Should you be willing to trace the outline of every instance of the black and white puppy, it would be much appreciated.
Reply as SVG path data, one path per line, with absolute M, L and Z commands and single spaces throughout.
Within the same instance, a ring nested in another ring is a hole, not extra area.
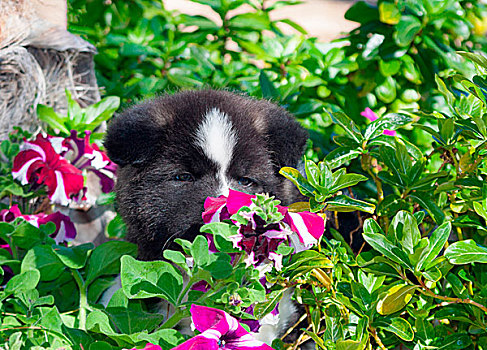
M 118 210 L 128 227 L 127 239 L 139 245 L 139 259 L 150 260 L 162 258 L 163 249 L 169 247 L 172 240 L 177 237 L 192 239 L 197 235 L 202 224 L 201 215 L 205 199 L 209 196 L 227 195 L 229 188 L 250 193 L 267 193 L 274 195 L 286 205 L 296 200 L 298 193 L 292 184 L 277 173 L 282 166 L 296 167 L 303 154 L 307 137 L 307 133 L 286 110 L 265 100 L 258 100 L 225 91 L 203 90 L 182 92 L 153 99 L 129 109 L 110 123 L 104 143 L 110 158 L 119 165 L 116 189 Z
M 163 249 L 171 247 L 171 242 L 178 237 L 191 240 L 197 235 L 202 224 L 201 216 L 205 199 L 209 196 L 227 195 L 229 188 L 250 193 L 268 193 L 275 196 L 287 205 L 297 200 L 299 194 L 292 184 L 277 173 L 284 166 L 297 167 L 305 148 L 307 133 L 286 110 L 265 100 L 259 100 L 226 91 L 202 90 L 182 92 L 153 99 L 129 109 L 110 122 L 104 144 L 110 158 L 119 165 L 116 189 L 118 209 L 128 227 L 127 239 L 139 245 L 139 259 L 148 260 L 162 259 Z M 293 319 L 292 314 L 295 309 L 289 299 L 287 308 L 280 308 L 282 323 Z M 262 329 L 260 339 L 270 342 L 276 335 L 276 328 L 283 328 L 283 323 L 264 333 Z

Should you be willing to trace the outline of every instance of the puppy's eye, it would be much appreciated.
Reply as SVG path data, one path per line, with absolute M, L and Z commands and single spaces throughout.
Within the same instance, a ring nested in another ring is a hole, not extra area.
M 188 173 L 184 173 L 176 175 L 173 178 L 173 180 L 177 181 L 186 182 L 192 182 L 195 180 L 192 174 Z
M 238 179 L 237 177 L 238 184 L 245 187 L 248 187 L 255 184 L 255 181 L 247 177 L 239 177 Z

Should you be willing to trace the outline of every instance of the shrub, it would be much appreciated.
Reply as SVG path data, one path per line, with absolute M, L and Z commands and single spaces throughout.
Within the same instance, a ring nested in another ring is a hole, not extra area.
M 379 2 L 376 8 L 359 1 L 345 15 L 360 22 L 360 27 L 341 40 L 325 45 L 299 35 L 283 36 L 268 14 L 275 7 L 259 1 L 197 1 L 209 5 L 221 17 L 221 25 L 202 17 L 170 13 L 157 1 L 105 2 L 71 0 L 71 27 L 86 35 L 98 45 L 97 69 L 100 83 L 126 103 L 163 89 L 206 85 L 241 89 L 255 96 L 271 98 L 287 106 L 311 132 L 312 144 L 304 163 L 306 176 L 289 167 L 280 170 L 309 199 L 283 209 L 274 198 L 241 196 L 238 212 L 229 212 L 226 205 L 230 198 L 208 200 L 202 234 L 192 242 L 179 239 L 181 251 L 165 250 L 165 261 L 137 262 L 135 245 L 115 239 L 95 248 L 91 243 L 75 246 L 66 242 L 73 237 L 70 219 L 52 211 L 59 198 L 53 173 L 69 168 L 76 181 L 63 177 L 64 201 L 80 200 L 85 193 L 83 177 L 93 170 L 112 179 L 113 167 L 96 143 L 102 136 L 91 133 L 118 108 L 117 98 L 109 98 L 85 110 L 71 101 L 67 117 L 40 106 L 38 112 L 48 134 L 30 135 L 19 130 L 1 144 L 0 193 L 2 200 L 0 216 L 0 332 L 4 348 L 34 348 L 113 349 L 142 347 L 148 342 L 168 350 L 189 340 L 174 328 L 200 304 L 210 315 L 212 308 L 222 309 L 249 331 L 275 316 L 276 306 L 286 291 L 293 291 L 293 299 L 306 310 L 288 332 L 296 336 L 273 340 L 274 349 L 295 348 L 312 339 L 320 350 L 408 348 L 487 349 L 486 247 L 487 220 L 486 157 L 487 61 L 484 56 L 460 50 L 483 49 L 484 39 L 468 29 L 479 27 L 484 6 L 476 2 L 459 1 Z M 349 240 L 332 229 L 322 237 L 322 225 L 328 211 L 335 224 L 341 225 L 337 212 L 356 211 L 359 227 L 348 235 L 353 239 L 361 234 L 366 243 L 353 252 Z M 101 294 L 111 286 L 120 272 L 122 285 L 105 308 L 100 302 Z M 167 317 L 142 299 L 161 298 L 172 316 Z M 118 217 L 109 226 L 110 236 L 123 237 L 123 224 Z M 232 17 L 230 11 L 245 4 L 253 5 L 253 11 Z M 297 217 L 309 224 L 304 232 L 293 224 Z M 113 202 L 112 193 L 98 198 L 98 204 Z M 190 339 L 194 345 L 205 336 Z

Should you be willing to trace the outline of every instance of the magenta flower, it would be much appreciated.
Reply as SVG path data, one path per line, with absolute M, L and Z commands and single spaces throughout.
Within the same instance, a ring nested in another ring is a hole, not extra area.
M 236 191 L 230 190 L 228 197 L 221 196 L 217 198 L 208 197 L 205 203 L 205 210 L 202 216 L 205 223 L 217 222 L 230 219 L 237 212 L 249 222 L 245 225 L 234 220 L 233 221 L 239 228 L 238 234 L 230 238 L 235 248 L 245 251 L 248 255 L 245 261 L 248 266 L 252 265 L 257 266 L 266 260 L 273 261 L 275 268 L 280 271 L 282 264 L 282 255 L 276 253 L 278 246 L 286 241 L 297 252 L 308 249 L 318 242 L 324 231 L 324 220 L 319 216 L 309 212 L 294 213 L 288 212 L 287 207 L 277 205 L 279 213 L 284 217 L 280 222 L 266 223 L 255 210 L 256 206 L 252 201 L 256 196 Z M 245 206 L 251 211 L 238 211 Z
M 263 342 L 257 340 L 239 324 L 237 320 L 225 312 L 221 310 L 203 306 L 192 305 L 190 310 L 194 326 L 201 333 L 174 348 L 174 350 L 209 350 L 228 349 L 251 350 L 272 350 L 272 348 Z
M 12 172 L 14 179 L 20 180 L 23 185 L 30 183 L 45 184 L 48 189 L 48 195 L 52 202 L 64 205 L 68 205 L 71 198 L 75 196 L 79 196 L 83 189 L 84 183 L 84 178 L 80 170 L 75 167 L 57 153 L 54 148 L 48 137 L 38 134 L 36 140 L 32 141 L 26 141 L 21 152 L 15 157 Z
M 143 348 L 139 350 L 162 350 L 162 348 L 158 345 L 153 344 L 151 343 L 147 343 L 144 348 Z M 135 348 L 131 348 L 133 349 L 129 349 L 132 350 L 138 350 Z
M 362 116 L 368 119 L 372 122 L 378 119 L 378 117 L 375 112 L 374 112 L 368 107 L 366 107 L 364 111 L 360 113 Z M 394 130 L 385 129 L 383 132 L 384 135 L 392 136 L 396 136 L 397 134 L 398 133 Z
M 113 189 L 116 169 L 116 165 L 108 158 L 106 154 L 99 149 L 98 145 L 89 143 L 90 132 L 87 130 L 85 138 L 77 138 L 77 131 L 71 131 L 71 136 L 63 140 L 62 145 L 63 146 L 61 155 L 77 168 L 81 170 L 91 171 L 99 178 L 102 192 L 107 193 Z
M 76 229 L 69 217 L 59 212 L 55 212 L 48 215 L 43 213 L 31 215 L 22 215 L 17 205 L 13 205 L 11 208 L 0 211 L 0 221 L 5 222 L 12 222 L 15 218 L 19 217 L 25 220 L 34 226 L 38 227 L 49 222 L 53 222 L 57 229 L 49 236 L 54 239 L 57 244 L 64 242 L 73 240 L 76 236 Z

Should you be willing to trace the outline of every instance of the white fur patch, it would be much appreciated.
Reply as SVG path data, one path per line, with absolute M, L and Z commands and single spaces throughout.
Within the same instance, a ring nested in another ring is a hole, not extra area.
M 216 108 L 212 108 L 205 116 L 202 122 L 196 132 L 196 143 L 203 151 L 207 157 L 218 165 L 218 177 L 220 181 L 220 190 L 218 194 L 222 194 L 228 197 L 229 189 L 229 185 L 225 174 L 231 162 L 233 154 L 233 150 L 237 141 L 237 136 L 228 115 Z

